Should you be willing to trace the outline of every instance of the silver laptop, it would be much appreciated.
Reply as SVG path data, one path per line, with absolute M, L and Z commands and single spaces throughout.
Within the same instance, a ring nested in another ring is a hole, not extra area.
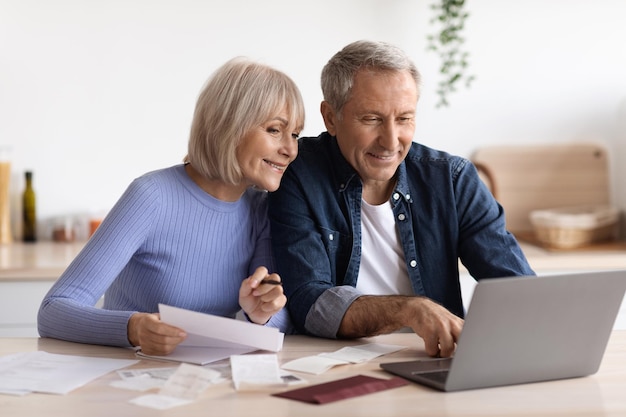
M 454 357 L 445 359 L 429 359 L 379 364 L 384 370 L 418 383 L 443 391 L 455 391 L 526 383 L 586 376 L 597 372 L 623 299 L 626 288 L 626 270 L 620 270 L 537 277 L 525 277 L 486 279 L 477 282 Z

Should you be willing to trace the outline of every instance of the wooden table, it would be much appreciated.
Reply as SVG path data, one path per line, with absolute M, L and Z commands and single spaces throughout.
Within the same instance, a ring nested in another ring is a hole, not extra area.
M 35 393 L 21 397 L 0 395 L 0 415 L 8 417 L 78 417 L 209 416 L 292 417 L 371 416 L 599 416 L 626 416 L 626 330 L 613 332 L 599 372 L 589 377 L 521 385 L 448 393 L 443 393 L 412 383 L 403 387 L 323 405 L 314 405 L 270 396 L 267 392 L 236 392 L 230 382 L 211 387 L 204 392 L 201 398 L 189 405 L 160 411 L 134 405 L 128 402 L 142 393 L 110 387 L 109 383 L 119 378 L 116 373 L 110 373 L 64 396 Z M 363 344 L 368 341 L 403 345 L 409 348 L 362 364 L 338 366 L 320 375 L 298 374 L 311 384 L 325 382 L 360 374 L 378 377 L 391 377 L 377 366 L 382 361 L 409 360 L 425 356 L 422 340 L 413 334 L 398 333 L 379 337 L 348 342 L 296 336 L 286 336 L 283 352 L 278 354 L 280 363 L 297 358 L 336 350 L 343 346 Z M 43 350 L 54 353 L 116 358 L 134 358 L 134 352 L 128 349 L 76 344 L 49 339 L 25 338 L 0 338 L 0 355 L 21 352 Z M 133 368 L 172 367 L 171 363 L 143 360 Z

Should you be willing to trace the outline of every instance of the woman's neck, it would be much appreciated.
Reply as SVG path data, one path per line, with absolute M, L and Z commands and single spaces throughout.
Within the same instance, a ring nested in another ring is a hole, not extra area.
M 245 191 L 247 187 L 241 184 L 235 185 L 227 183 L 221 180 L 209 179 L 203 176 L 188 162 L 185 166 L 186 173 L 201 189 L 215 198 L 227 202 L 233 202 L 239 200 Z

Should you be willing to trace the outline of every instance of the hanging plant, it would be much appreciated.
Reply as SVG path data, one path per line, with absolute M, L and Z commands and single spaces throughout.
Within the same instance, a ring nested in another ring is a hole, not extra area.
M 464 10 L 465 0 L 440 0 L 429 7 L 436 13 L 430 22 L 437 27 L 437 32 L 427 36 L 428 42 L 428 50 L 438 53 L 441 60 L 439 71 L 442 78 L 439 82 L 437 92 L 439 99 L 436 107 L 449 106 L 448 98 L 449 94 L 457 90 L 458 85 L 463 84 L 469 88 L 475 77 L 466 73 L 468 68 L 468 53 L 462 50 L 465 39 L 462 35 L 466 19 L 470 14 Z

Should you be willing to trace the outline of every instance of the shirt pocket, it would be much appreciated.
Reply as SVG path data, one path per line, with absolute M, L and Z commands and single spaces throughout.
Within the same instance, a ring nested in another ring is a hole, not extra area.
M 320 230 L 322 241 L 326 251 L 330 265 L 331 271 L 330 271 L 334 284 L 341 284 L 346 273 L 347 267 L 350 261 L 352 245 L 352 238 L 350 235 L 344 234 L 338 231 L 322 227 Z

